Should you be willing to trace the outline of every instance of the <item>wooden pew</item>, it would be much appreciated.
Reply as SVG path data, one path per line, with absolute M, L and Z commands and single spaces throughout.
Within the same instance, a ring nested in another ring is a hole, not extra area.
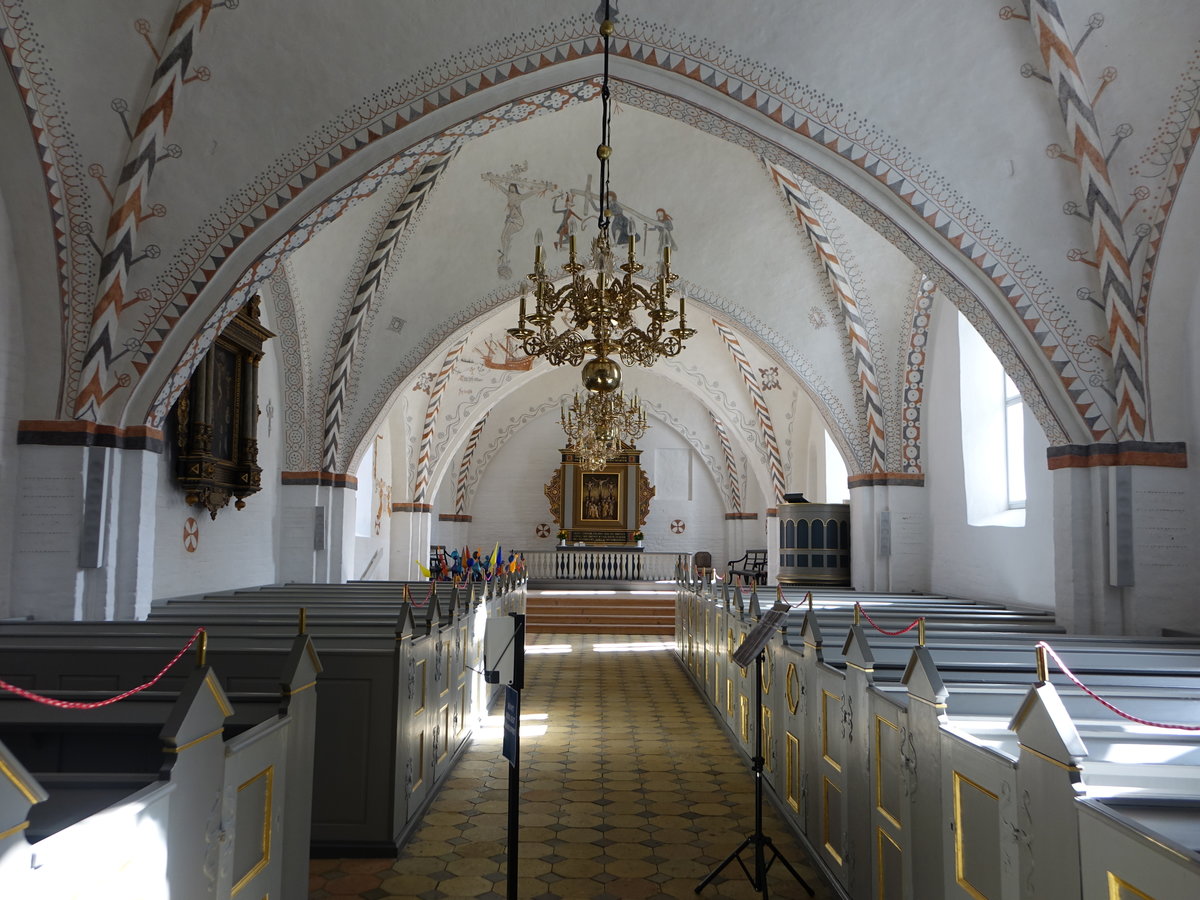
M 235 695 L 245 710 L 257 705 L 260 721 L 231 737 L 225 726 L 234 711 L 211 665 L 198 666 L 187 673 L 180 693 L 145 691 L 116 704 L 93 710 L 68 710 L 39 705 L 10 694 L 0 704 L 0 771 L 24 801 L 26 819 L 0 831 L 9 840 L 5 861 L 17 860 L 10 869 L 0 868 L 7 896 L 162 896 L 176 900 L 225 899 L 244 889 L 256 896 L 303 896 L 307 889 L 307 805 L 312 777 L 311 740 L 315 708 L 313 682 L 320 665 L 307 637 L 295 638 L 284 669 L 277 669 L 273 695 Z M 0 798 L 0 820 L 7 821 L 17 812 Z M 55 663 L 54 651 L 47 651 L 46 662 Z M 18 893 L 7 893 L 13 884 L 22 885 Z
M 261 637 L 288 627 L 301 607 L 327 667 L 320 688 L 324 697 L 317 744 L 318 770 L 331 774 L 317 783 L 314 801 L 313 848 L 314 855 L 393 855 L 464 747 L 494 693 L 477 672 L 482 662 L 483 618 L 523 610 L 525 583 L 523 578 L 505 577 L 484 585 L 438 585 L 433 603 L 426 607 L 402 604 L 403 584 L 288 585 L 156 603 L 146 627 L 183 627 L 206 622 L 216 636 L 243 629 Z M 426 583 L 408 583 L 413 601 L 424 601 L 430 586 Z M 357 741 L 345 741 L 346 734 L 362 735 Z
M 45 650 L 57 643 L 78 652 L 63 658 L 60 675 L 76 679 L 95 666 L 70 658 L 86 652 L 97 658 L 121 641 L 120 662 L 101 679 L 85 682 L 97 690 L 142 683 L 155 649 L 187 637 L 196 625 L 205 624 L 212 639 L 210 657 L 229 674 L 227 689 L 258 690 L 272 679 L 269 674 L 231 662 L 254 658 L 252 651 L 278 653 L 296 633 L 296 609 L 308 606 L 308 628 L 326 664 L 319 689 L 323 697 L 315 766 L 322 774 L 313 797 L 312 844 L 316 854 L 393 854 L 463 747 L 494 690 L 470 670 L 481 667 L 483 616 L 523 609 L 524 579 L 507 577 L 460 590 L 457 609 L 450 608 L 453 585 L 438 585 L 435 604 L 427 608 L 404 606 L 402 585 L 358 585 L 347 589 L 326 585 L 282 586 L 156 603 L 152 620 L 142 623 L 0 623 L 0 660 L 12 640 Z M 38 682 L 17 672 L 15 679 L 30 687 L 61 688 L 63 679 Z M 425 599 L 428 583 L 409 584 L 413 597 Z M 345 741 L 345 734 L 361 735 L 359 740 Z M 482 607 L 467 608 L 473 596 Z M 161 684 L 174 687 L 170 675 Z
M 956 609 L 952 615 L 971 626 L 968 630 L 926 628 L 928 645 L 914 652 L 915 630 L 906 639 L 880 636 L 867 625 L 853 626 L 852 599 L 841 612 L 819 611 L 810 626 L 769 643 L 763 714 L 768 758 L 765 775 L 779 806 L 807 836 L 813 860 L 850 895 L 897 900 L 921 897 L 1059 897 L 1107 900 L 1112 883 L 1083 877 L 1083 857 L 1107 863 L 1112 877 L 1133 886 L 1174 884 L 1172 899 L 1193 896 L 1200 885 L 1200 858 L 1185 837 L 1200 833 L 1200 761 L 1194 737 L 1136 734 L 1091 699 L 1055 675 L 1030 699 L 1036 673 L 1031 646 L 1040 635 L 1034 630 L 1013 633 L 1002 611 Z M 727 658 L 753 624 L 747 604 L 681 584 L 677 597 L 677 646 L 681 661 L 745 750 L 753 740 L 753 671 L 743 672 Z M 1070 665 L 1126 703 L 1163 722 L 1195 719 L 1196 681 L 1189 671 L 1198 646 L 1160 640 L 1134 650 L 1111 639 L 1051 634 Z M 1060 727 L 1065 718 L 1091 756 L 1075 759 L 1063 749 L 1074 746 Z M 1127 859 L 1153 860 L 1168 865 L 1174 883 L 1153 875 L 1152 866 L 1128 867 Z M 1107 795 L 1133 790 L 1153 795 L 1145 804 Z M 1122 760 L 1152 758 L 1155 751 L 1171 764 L 1132 766 Z M 929 621 L 954 605 L 934 599 Z M 1077 800 L 1080 777 L 1093 795 L 1087 804 Z M 1110 855 L 1098 858 L 1088 841 L 1102 841 Z M 1058 698 L 1051 716 L 1046 694 Z M 1176 798 L 1164 813 L 1164 795 Z M 1175 680 L 1159 671 L 1171 667 Z

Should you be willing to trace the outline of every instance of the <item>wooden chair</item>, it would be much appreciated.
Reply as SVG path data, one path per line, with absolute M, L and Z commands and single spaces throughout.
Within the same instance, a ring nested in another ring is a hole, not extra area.
M 748 549 L 744 556 L 736 560 L 729 561 L 727 567 L 732 575 L 739 575 L 748 582 L 752 579 L 760 584 L 765 584 L 767 576 L 767 551 L 763 549 Z

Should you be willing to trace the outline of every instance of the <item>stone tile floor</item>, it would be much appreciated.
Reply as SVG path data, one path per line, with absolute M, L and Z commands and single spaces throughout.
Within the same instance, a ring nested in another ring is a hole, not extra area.
M 521 898 L 615 900 L 696 897 L 695 886 L 753 830 L 753 780 L 746 765 L 691 684 L 669 644 L 658 636 L 530 635 L 526 688 L 522 698 L 522 801 L 518 875 Z M 499 717 L 479 732 L 397 860 L 313 860 L 310 867 L 310 900 L 468 897 L 504 900 L 506 888 L 507 763 L 501 755 Z M 817 900 L 837 897 L 807 860 L 797 841 L 768 803 L 764 811 L 764 831 L 815 890 Z M 758 898 L 736 861 L 725 868 L 699 897 Z M 769 893 L 777 899 L 808 896 L 778 862 L 769 872 Z M 752 869 L 752 851 L 742 854 Z

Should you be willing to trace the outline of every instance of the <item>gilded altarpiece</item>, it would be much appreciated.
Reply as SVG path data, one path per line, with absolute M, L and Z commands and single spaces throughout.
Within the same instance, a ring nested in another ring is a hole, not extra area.
M 626 448 L 622 453 L 610 459 L 604 469 L 597 471 L 583 468 L 576 453 L 569 450 L 561 450 L 561 464 L 544 488 L 550 509 L 550 513 L 569 544 L 604 545 L 630 545 L 636 543 L 635 536 L 645 524 L 655 490 L 640 465 L 640 449 Z

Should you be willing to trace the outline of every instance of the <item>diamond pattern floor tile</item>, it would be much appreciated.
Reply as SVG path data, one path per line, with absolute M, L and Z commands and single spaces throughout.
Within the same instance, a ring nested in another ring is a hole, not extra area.
M 522 712 L 529 727 L 523 728 L 521 752 L 523 776 L 519 887 L 520 898 L 609 900 L 759 897 L 735 862 L 697 896 L 693 889 L 754 827 L 752 777 L 661 636 L 530 634 Z M 499 725 L 481 730 L 397 860 L 314 860 L 310 867 L 310 900 L 438 900 L 461 897 L 501 900 L 506 896 L 507 762 L 501 757 Z M 782 821 L 769 806 L 764 809 L 764 830 L 816 891 L 816 900 L 833 900 L 837 896 L 820 877 Z M 770 895 L 781 898 L 807 896 L 778 864 L 769 874 Z M 536 653 L 537 645 L 570 645 L 570 653 Z M 614 645 L 630 649 L 597 651 Z

